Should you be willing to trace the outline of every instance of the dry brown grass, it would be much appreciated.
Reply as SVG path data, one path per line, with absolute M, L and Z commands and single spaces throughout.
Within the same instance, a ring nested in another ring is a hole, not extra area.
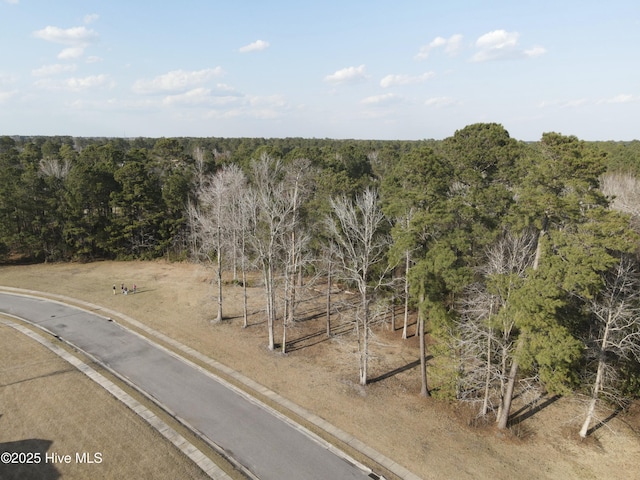
M 594 434 L 598 447 L 576 441 L 582 410 L 572 399 L 562 399 L 553 403 L 519 425 L 528 433 L 523 440 L 510 435 L 497 435 L 492 428 L 473 429 L 454 406 L 419 397 L 419 376 L 416 368 L 410 368 L 363 388 L 357 385 L 357 363 L 352 342 L 345 336 L 328 341 L 319 333 L 324 331 L 323 317 L 301 322 L 290 333 L 290 339 L 316 334 L 303 347 L 285 355 L 267 351 L 261 288 L 251 288 L 251 327 L 241 330 L 241 287 L 229 286 L 225 289 L 226 321 L 214 326 L 209 321 L 214 315 L 213 290 L 209 281 L 211 273 L 195 265 L 158 262 L 99 262 L 88 264 L 70 264 L 0 267 L 0 284 L 63 294 L 120 311 L 231 367 L 331 422 L 424 478 L 490 479 L 533 478 L 542 479 L 637 478 L 637 460 L 640 456 L 637 416 L 614 419 Z M 372 378 L 410 364 L 418 358 L 416 338 L 401 341 L 400 332 L 378 331 L 378 343 L 373 347 Z M 135 295 L 112 295 L 111 286 L 123 282 L 129 287 L 136 282 L 140 293 Z M 566 430 L 575 431 L 575 437 L 563 434 Z M 22 435 L 34 436 L 26 431 Z
M 207 478 L 199 468 L 130 410 L 76 369 L 40 344 L 8 326 L 0 325 L 0 451 L 40 453 L 41 463 L 28 465 L 0 465 L 0 479 L 51 479 L 148 478 L 172 480 L 177 478 L 200 479 Z M 85 452 L 96 462 L 95 452 L 101 454 L 100 463 L 89 464 L 75 463 L 76 451 L 81 455 Z M 45 455 L 71 455 L 71 463 L 45 463 Z

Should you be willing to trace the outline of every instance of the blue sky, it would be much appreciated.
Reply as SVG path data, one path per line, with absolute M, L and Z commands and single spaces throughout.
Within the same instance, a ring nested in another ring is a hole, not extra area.
M 0 0 L 0 134 L 139 137 L 144 136 L 300 137 L 333 138 L 402 139 L 446 138 L 470 123 L 499 122 L 518 140 L 538 140 L 543 132 L 554 131 L 588 140 L 640 140 L 640 1 L 604 0 L 417 1 L 400 0 L 248 1 L 189 0 L 160 2 L 145 0 Z

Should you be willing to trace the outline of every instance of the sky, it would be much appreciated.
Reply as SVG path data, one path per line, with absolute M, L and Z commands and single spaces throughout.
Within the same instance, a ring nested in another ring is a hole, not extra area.
M 159 2 L 147 0 L 0 0 L 0 135 L 60 135 L 114 137 L 285 137 L 419 140 L 445 138 L 468 125 L 480 122 L 500 122 L 517 140 L 539 140 L 543 132 L 557 132 L 587 140 L 640 140 L 640 2 L 636 0 L 477 0 L 325 0 L 321 1 L 249 0 L 188 0 Z

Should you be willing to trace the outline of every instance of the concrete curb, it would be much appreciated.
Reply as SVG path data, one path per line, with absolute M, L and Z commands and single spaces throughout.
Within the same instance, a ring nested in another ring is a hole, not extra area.
M 13 328 L 36 341 L 66 361 L 107 391 L 114 397 L 125 405 L 157 431 L 190 459 L 213 480 L 230 480 L 230 477 L 203 453 L 187 440 L 148 409 L 105 377 L 77 358 L 62 348 L 52 343 L 33 331 L 23 326 L 10 321 L 0 319 L 0 324 Z M 16 317 L 22 321 L 26 320 Z M 2 316 L 12 316 L 6 314 Z
M 122 313 L 94 304 L 63 295 L 11 287 L 0 286 L 0 291 L 44 298 L 85 308 L 94 314 L 103 313 L 103 317 L 112 321 L 112 317 L 117 317 L 197 360 L 216 369 L 250 389 L 263 395 L 270 400 L 304 419 L 332 436 L 348 445 L 404 480 L 421 480 L 423 479 L 351 435 L 345 432 L 323 419 L 251 379 L 160 332 Z M 255 401 L 251 396 L 241 390 L 236 389 L 248 398 Z

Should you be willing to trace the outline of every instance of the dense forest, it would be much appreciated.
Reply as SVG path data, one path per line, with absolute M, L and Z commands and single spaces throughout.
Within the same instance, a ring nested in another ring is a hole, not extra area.
M 530 387 L 558 395 L 578 391 L 590 400 L 580 435 L 587 436 L 597 402 L 606 401 L 623 407 L 640 395 L 640 274 L 638 250 L 640 239 L 640 142 L 589 142 L 556 133 L 544 133 L 538 142 L 518 142 L 499 124 L 473 124 L 442 140 L 404 141 L 232 138 L 148 138 L 0 137 L 0 261 L 89 261 L 97 259 L 150 259 L 191 260 L 211 264 L 222 289 L 222 272 L 227 269 L 238 283 L 246 285 L 246 272 L 259 272 L 265 288 L 269 349 L 286 348 L 287 327 L 295 320 L 297 289 L 308 279 L 342 283 L 358 294 L 354 325 L 358 344 L 360 384 L 368 381 L 369 335 L 381 305 L 398 305 L 404 312 L 404 338 L 409 311 L 417 315 L 421 350 L 422 393 L 476 404 L 479 416 L 494 418 L 501 429 L 507 427 L 512 398 Z M 217 320 L 223 320 L 222 293 L 218 295 Z M 425 336 L 433 359 L 426 364 Z M 276 331 L 283 336 L 282 344 L 275 341 Z

